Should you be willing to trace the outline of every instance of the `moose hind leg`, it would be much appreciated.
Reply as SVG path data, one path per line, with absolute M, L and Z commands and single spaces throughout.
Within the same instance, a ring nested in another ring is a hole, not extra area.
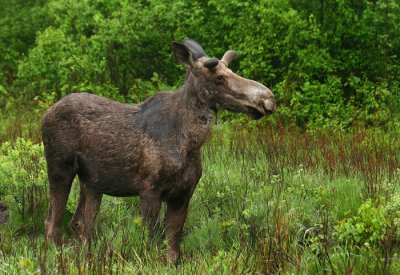
M 70 225 L 73 231 L 80 237 L 84 232 L 83 220 L 83 216 L 85 205 L 85 200 L 86 198 L 85 193 L 82 189 L 84 188 L 81 184 L 80 190 L 80 194 L 78 204 L 72 219 Z
M 94 226 L 94 222 L 98 212 L 100 208 L 102 198 L 102 194 L 94 191 L 90 189 L 84 187 L 84 184 L 81 184 L 80 196 L 77 208 L 71 222 L 71 226 L 73 230 L 79 237 L 81 241 L 90 241 L 92 236 Z
M 61 242 L 61 224 L 62 220 L 65 210 L 72 183 L 76 173 L 74 170 L 73 165 L 68 162 L 54 165 L 52 164 L 48 164 L 49 194 L 50 193 L 48 216 L 45 223 L 46 233 L 46 238 L 53 241 L 60 246 Z

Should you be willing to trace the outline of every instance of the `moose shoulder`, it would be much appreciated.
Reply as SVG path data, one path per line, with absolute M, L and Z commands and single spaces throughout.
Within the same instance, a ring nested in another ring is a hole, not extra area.
M 160 206 L 163 201 L 167 203 L 166 224 L 166 234 L 168 241 L 167 259 L 175 263 L 179 257 L 179 244 L 184 223 L 186 218 L 189 201 L 201 176 L 200 148 L 209 134 L 212 118 L 216 110 L 221 109 L 245 113 L 253 118 L 258 119 L 275 111 L 275 100 L 271 91 L 260 83 L 240 77 L 228 69 L 228 63 L 236 57 L 235 51 L 229 51 L 219 60 L 215 58 L 208 58 L 200 44 L 187 38 L 183 43 L 173 42 L 172 49 L 177 61 L 187 67 L 186 81 L 178 92 L 160 92 L 138 105 L 121 104 L 95 95 L 85 93 L 68 95 L 52 106 L 45 115 L 42 121 L 42 133 L 48 172 L 50 199 L 48 216 L 45 223 L 47 238 L 60 244 L 61 238 L 60 226 L 73 179 L 77 174 L 80 181 L 80 197 L 76 211 L 71 222 L 71 227 L 82 240 L 90 240 L 96 215 L 100 207 L 102 195 L 125 196 L 140 195 L 142 215 L 152 234 L 158 227 Z

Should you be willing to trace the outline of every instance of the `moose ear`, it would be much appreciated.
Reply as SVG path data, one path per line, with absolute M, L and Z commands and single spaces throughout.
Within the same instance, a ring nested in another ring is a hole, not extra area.
M 173 42 L 171 46 L 172 46 L 172 50 L 175 56 L 175 57 L 179 63 L 184 65 L 188 67 L 193 67 L 194 63 L 194 59 L 192 54 L 188 48 L 183 44 L 178 42 Z

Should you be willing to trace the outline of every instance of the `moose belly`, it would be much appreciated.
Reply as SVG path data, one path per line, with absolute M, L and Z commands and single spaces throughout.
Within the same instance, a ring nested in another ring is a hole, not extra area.
M 105 168 L 100 166 L 93 168 L 95 167 L 84 167 L 80 166 L 78 173 L 79 178 L 82 184 L 86 187 L 101 193 L 114 196 L 131 196 L 139 194 L 139 185 L 136 183 L 141 180 L 137 176 L 133 176 L 129 173 L 124 173 L 124 171 L 120 169 L 103 169 Z
M 144 191 L 158 190 L 163 191 L 180 189 L 179 183 L 187 163 L 182 161 L 179 157 L 173 154 L 168 154 L 168 158 L 164 155 L 160 155 L 155 158 L 150 159 L 146 156 L 139 160 L 119 157 L 120 158 L 107 158 L 98 154 L 94 157 L 90 155 L 86 155 L 81 153 L 78 158 L 77 162 L 78 166 L 78 175 L 82 184 L 86 187 L 108 195 L 117 196 L 130 196 L 137 195 Z
M 138 195 L 141 189 L 143 178 L 146 178 L 147 171 L 138 162 L 129 162 L 129 159 L 119 158 L 109 158 L 99 155 L 95 157 L 89 156 L 91 155 L 80 154 L 78 158 L 78 175 L 81 182 L 85 187 L 92 189 L 104 194 L 116 196 L 129 196 Z

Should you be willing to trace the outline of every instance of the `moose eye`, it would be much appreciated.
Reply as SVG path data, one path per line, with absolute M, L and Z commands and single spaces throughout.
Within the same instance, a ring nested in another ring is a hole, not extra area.
M 217 76 L 218 83 L 219 82 L 223 82 L 224 80 L 224 76 L 222 75 L 221 75 Z

